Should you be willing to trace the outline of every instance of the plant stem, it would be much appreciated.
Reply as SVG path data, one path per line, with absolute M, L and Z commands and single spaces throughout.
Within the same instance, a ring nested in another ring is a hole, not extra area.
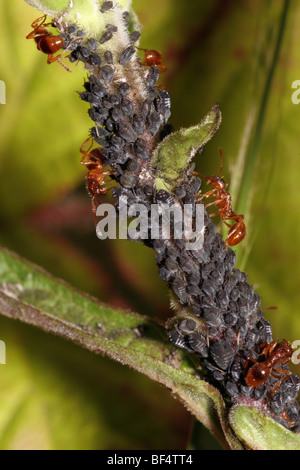
M 270 67 L 267 75 L 261 102 L 254 134 L 250 148 L 244 171 L 243 181 L 238 200 L 238 213 L 244 213 L 249 210 L 250 201 L 249 198 L 249 194 L 252 183 L 254 171 L 264 125 L 266 111 L 270 94 L 272 82 L 273 80 L 283 39 L 286 23 L 288 12 L 290 5 L 290 0 L 285 0 L 282 10 L 276 43 Z

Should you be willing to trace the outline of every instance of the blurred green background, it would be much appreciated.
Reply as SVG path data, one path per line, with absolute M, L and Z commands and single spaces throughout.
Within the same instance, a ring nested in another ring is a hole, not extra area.
M 300 5 L 296 0 L 289 2 L 270 0 L 220 0 L 184 2 L 180 0 L 152 0 L 151 5 L 143 0 L 133 0 L 133 5 L 143 26 L 141 46 L 160 50 L 167 68 L 159 81 L 170 91 L 172 102 L 171 122 L 175 129 L 197 123 L 215 102 L 220 102 L 224 124 L 197 160 L 197 170 L 206 175 L 216 174 L 219 169 L 218 146 L 222 147 L 224 155 L 224 175 L 230 186 L 233 197 L 233 209 L 245 214 L 248 235 L 238 250 L 239 266 L 247 272 L 250 281 L 262 298 L 263 307 L 276 306 L 278 310 L 266 310 L 265 316 L 271 321 L 274 339 L 300 340 L 300 253 L 296 245 L 300 239 L 300 182 L 300 107 L 291 102 L 291 83 L 300 78 Z M 84 187 L 85 170 L 80 164 L 79 147 L 86 138 L 91 124 L 85 103 L 81 102 L 76 92 L 81 90 L 86 73 L 80 64 L 72 66 L 72 73 L 68 73 L 56 63 L 47 66 L 45 55 L 36 50 L 34 41 L 25 39 L 33 20 L 41 15 L 20 0 L 0 0 L 0 79 L 6 83 L 6 105 L 0 104 L 0 243 L 82 290 L 113 306 L 130 309 L 142 314 L 165 319 L 170 315 L 166 285 L 158 277 L 153 252 L 140 244 L 123 241 L 99 241 L 95 234 L 90 200 Z M 131 370 L 31 327 L 0 318 L 0 338 L 6 342 L 8 364 L 0 366 L 0 449 L 183 449 L 187 445 L 193 420 L 184 407 L 159 385 Z M 199 435 L 199 449 L 219 448 L 204 430 Z M 286 22 L 282 22 L 284 4 L 287 8 Z

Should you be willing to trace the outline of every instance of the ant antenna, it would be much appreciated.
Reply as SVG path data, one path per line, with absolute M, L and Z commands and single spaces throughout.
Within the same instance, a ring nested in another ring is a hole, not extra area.
M 202 174 L 196 171 L 192 171 L 192 174 L 196 176 L 198 176 L 203 179 L 206 179 L 206 177 Z
M 60 59 L 57 60 L 57 61 L 66 71 L 71 72 L 71 71 L 66 65 L 62 63 Z
M 219 176 L 220 174 L 223 170 L 223 153 L 221 148 L 219 146 L 218 150 L 220 155 L 220 169 L 216 176 Z
M 86 158 L 87 154 L 89 154 L 90 151 L 93 146 L 94 140 L 92 136 L 89 137 L 89 138 L 85 140 L 83 144 L 82 144 L 80 148 L 80 152 L 83 154 L 82 160 L 80 161 L 82 161 Z M 90 139 L 91 139 L 91 144 L 87 150 L 85 152 L 83 148 L 86 144 L 87 144 Z
M 75 42 L 82 39 L 82 37 L 79 37 L 70 42 L 68 46 L 64 51 L 63 53 L 58 56 L 53 58 L 50 63 L 55 61 L 56 59 L 58 62 L 66 71 L 71 72 L 71 70 L 63 63 L 61 61 L 64 57 L 62 54 L 69 51 L 70 46 Z

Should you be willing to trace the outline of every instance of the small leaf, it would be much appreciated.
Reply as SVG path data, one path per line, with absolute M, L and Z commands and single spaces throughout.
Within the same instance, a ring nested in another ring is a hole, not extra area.
M 153 163 L 156 173 L 155 183 L 158 190 L 165 189 L 170 191 L 180 184 L 180 175 L 186 170 L 187 166 L 198 150 L 202 148 L 213 136 L 220 126 L 222 118 L 218 104 L 215 104 L 210 111 L 202 120 L 198 125 L 186 129 L 182 129 L 167 136 L 157 147 L 153 156 Z
M 24 1 L 37 10 L 38 10 L 48 15 L 55 16 L 53 15 L 61 13 L 63 12 L 68 9 L 68 8 L 70 4 L 69 0 L 26 0 Z
M 229 415 L 229 420 L 232 427 L 239 439 L 246 444 L 247 447 L 254 450 L 300 450 L 300 435 L 290 431 L 269 417 L 264 415 L 261 411 L 255 408 L 250 408 L 244 405 L 233 407 Z
M 226 448 L 241 448 L 239 441 L 234 437 L 227 423 L 225 404 L 221 395 L 215 388 L 195 375 L 196 370 L 187 353 L 176 349 L 167 339 L 165 328 L 147 317 L 130 312 L 108 307 L 95 299 L 70 287 L 62 281 L 55 279 L 38 267 L 5 250 L 0 250 L 0 313 L 8 317 L 20 320 L 67 339 L 91 351 L 103 354 L 133 368 L 170 389 L 185 405 L 214 435 Z

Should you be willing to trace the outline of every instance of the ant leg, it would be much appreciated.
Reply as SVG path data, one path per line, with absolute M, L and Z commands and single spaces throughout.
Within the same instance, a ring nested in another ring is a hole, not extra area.
M 282 415 L 287 422 L 288 420 L 288 422 L 291 427 L 294 426 L 295 422 L 296 421 L 292 421 L 287 414 L 286 411 L 283 411 Z
M 47 15 L 45 13 L 44 15 L 40 17 L 33 21 L 33 23 L 31 25 L 32 28 L 35 28 L 37 25 L 39 26 L 40 26 L 45 23 Z M 40 22 L 40 24 L 39 25 L 37 24 Z
M 279 308 L 276 306 L 268 306 L 270 307 L 266 307 L 262 308 L 263 311 L 268 310 L 276 310 Z
M 90 136 L 84 141 L 80 148 L 80 151 L 83 155 L 81 161 L 82 164 L 86 164 L 87 163 L 83 163 L 84 159 L 90 154 L 90 151 L 93 146 L 94 140 L 92 136 Z M 91 144 L 89 148 L 85 151 L 84 152 L 83 148 L 87 143 L 91 138 Z
M 219 176 L 220 174 L 223 170 L 223 155 L 222 150 L 223 149 L 219 148 L 218 149 L 220 156 L 220 169 L 216 176 Z
M 289 378 L 292 373 L 289 371 L 282 371 L 280 370 L 281 373 L 285 373 L 288 374 L 283 380 L 281 377 L 275 376 L 277 375 L 272 373 L 274 372 L 271 372 L 271 375 L 275 378 L 279 380 L 279 382 L 275 385 L 270 394 L 270 398 L 272 396 L 281 385 L 284 382 L 289 379 Z
M 244 371 L 248 366 L 248 364 L 250 361 L 254 364 L 258 363 L 258 361 L 251 357 L 248 357 L 245 362 L 243 367 Z
M 285 364 L 289 362 L 290 361 L 290 357 L 289 356 L 285 358 L 282 358 L 284 359 L 278 361 L 277 363 L 280 364 L 284 365 Z
M 276 342 L 278 341 L 274 341 L 270 343 L 266 342 L 261 344 L 256 348 L 258 349 L 262 348 L 260 355 L 264 354 L 265 356 L 268 355 L 274 350 L 278 343 Z
M 88 157 L 86 156 L 91 154 L 86 154 L 88 155 L 84 155 L 81 160 L 81 164 L 86 166 L 89 167 L 91 165 L 97 165 L 96 161 L 95 161 L 91 159 L 86 161 L 82 161 L 85 160 L 83 159 Z
M 91 136 L 87 138 L 83 143 L 80 148 L 80 152 L 84 154 L 89 152 L 93 145 L 93 140 L 94 140 L 92 136 Z M 87 151 L 84 151 L 83 148 L 87 143 L 90 139 L 92 142 L 90 146 Z
M 222 220 L 225 225 L 230 228 L 234 225 L 232 225 L 230 224 L 223 219 L 224 220 Z
M 26 37 L 26 39 L 33 39 L 39 36 L 41 36 L 41 34 L 40 33 L 36 33 L 36 29 L 38 28 L 35 28 L 34 30 L 29 33 Z
M 43 34 L 38 32 L 36 32 L 37 27 L 36 29 L 35 29 L 26 36 L 26 39 L 33 39 L 44 36 L 44 32 Z
M 51 23 L 47 24 L 44 24 L 46 20 L 47 16 L 46 14 L 42 16 L 33 21 L 31 25 L 32 28 L 36 29 L 40 26 L 45 25 L 43 26 L 47 26 Z
M 62 63 L 60 59 L 58 59 L 58 63 L 67 71 L 71 73 L 71 71 L 66 65 Z
M 278 367 L 273 367 L 273 371 L 274 369 L 275 371 L 288 376 L 286 379 L 285 377 L 285 381 L 292 373 L 290 372 L 292 371 L 276 368 Z M 289 361 L 290 360 L 286 361 L 289 362 Z
M 207 204 L 205 204 L 206 209 L 207 208 L 213 205 L 215 205 L 215 201 L 214 201 L 212 202 L 211 202 Z
M 214 196 L 214 194 L 215 194 L 217 190 L 216 189 L 212 189 L 214 190 L 211 190 L 203 194 L 202 195 L 199 199 L 199 200 L 203 200 L 201 199 L 206 198 Z
M 216 205 L 220 204 L 222 208 L 223 206 L 224 208 L 224 202 L 228 202 L 226 201 L 227 197 L 226 199 L 222 198 L 219 197 L 218 199 L 216 198 L 214 202 Z M 232 219 L 231 215 L 224 217 L 221 219 L 226 220 L 232 220 Z M 234 213 L 232 212 L 230 213 L 234 215 Z M 216 191 L 217 191 L 217 189 L 213 190 Z
M 60 59 L 61 55 L 62 54 L 57 55 L 59 56 L 53 57 L 53 54 L 48 54 L 47 63 L 49 64 L 55 61 Z
M 47 63 L 50 64 L 56 61 L 58 61 L 60 65 L 64 68 L 69 72 L 71 72 L 71 70 L 61 62 L 61 59 L 66 57 L 64 55 L 68 50 L 68 48 L 61 53 L 54 57 L 52 56 L 54 55 L 50 54 L 48 56 Z M 82 39 L 82 37 L 79 37 L 70 42 L 70 43 L 68 46 L 68 47 L 75 42 Z
M 236 222 L 237 224 L 241 225 L 243 223 L 244 217 L 243 215 L 239 215 L 234 213 L 235 212 L 231 212 L 229 216 L 224 219 L 228 220 L 232 220 Z
M 92 210 L 94 215 L 94 219 L 95 227 L 97 226 L 97 216 L 96 211 L 97 213 L 97 208 L 95 202 L 95 198 L 93 195 L 92 200 Z
M 211 219 L 213 217 L 219 216 L 220 215 L 219 210 L 218 212 L 211 214 L 210 215 Z M 209 206 L 204 206 L 207 207 Z
M 203 179 L 205 179 L 205 176 L 202 174 L 198 172 L 194 171 L 192 171 L 192 174 L 196 176 L 198 176 Z
M 218 211 L 212 214 L 210 214 L 210 217 L 214 217 L 220 215 L 220 211 L 218 209 Z M 216 204 L 214 203 L 216 202 L 210 202 L 212 203 L 205 204 L 205 208 L 207 209 L 209 207 Z M 201 197 L 200 201 L 202 199 Z
M 69 72 L 71 72 L 71 71 L 66 65 L 61 62 L 62 54 L 60 54 L 54 57 L 52 56 L 54 55 L 50 54 L 48 56 L 47 63 L 50 64 L 56 61 L 58 61 L 58 62 L 63 68 Z
M 156 64 L 154 65 L 158 70 L 159 68 L 160 73 L 161 73 L 167 70 L 167 67 L 163 65 Z M 150 66 L 146 63 L 144 62 L 140 62 L 139 60 L 139 64 L 143 66 Z M 157 88 L 161 88 L 161 86 L 156 86 Z
M 112 176 L 110 175 L 114 175 L 117 173 L 114 171 L 105 171 L 107 172 L 103 172 L 104 177 L 105 175 Z
M 47 15 L 43 15 L 43 16 L 35 20 L 31 25 L 31 26 L 33 29 L 26 37 L 26 39 L 34 39 L 43 36 L 48 33 L 50 35 L 45 29 L 47 26 L 51 26 L 51 23 L 45 23 L 45 22 Z M 42 25 L 42 31 L 37 32 L 37 31 Z

